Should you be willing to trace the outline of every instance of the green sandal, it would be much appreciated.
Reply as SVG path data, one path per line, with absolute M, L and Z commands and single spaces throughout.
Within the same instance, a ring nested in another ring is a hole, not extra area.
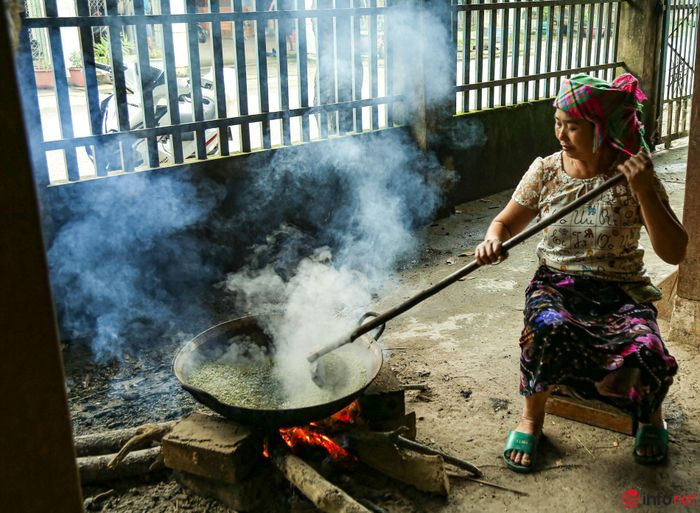
M 661 463 L 666 459 L 668 451 L 668 430 L 664 421 L 664 428 L 655 427 L 650 425 L 644 425 L 638 428 L 636 433 L 633 454 L 634 458 L 637 463 L 648 465 Z M 638 454 L 637 451 L 640 447 L 652 447 L 656 448 L 657 454 L 653 456 L 643 456 Z
M 535 461 L 536 450 L 539 440 L 542 435 L 536 436 L 516 431 L 510 431 L 507 437 L 505 447 L 503 453 L 503 460 L 507 467 L 512 470 L 519 473 L 528 473 L 532 472 Z M 514 450 L 528 454 L 530 457 L 530 465 L 521 465 L 514 462 L 509 458 L 507 452 Z

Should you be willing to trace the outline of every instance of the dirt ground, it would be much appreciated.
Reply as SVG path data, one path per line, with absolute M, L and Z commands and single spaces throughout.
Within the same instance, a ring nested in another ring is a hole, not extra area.
M 522 324 L 523 292 L 536 267 L 535 239 L 511 251 L 510 258 L 499 265 L 481 269 L 390 323 L 382 339 L 387 360 L 404 383 L 425 383 L 430 388 L 425 392 L 408 391 L 407 408 L 418 415 L 418 440 L 471 461 L 482 469 L 486 480 L 529 494 L 521 495 L 452 477 L 449 499 L 433 498 L 369 473 L 359 478 L 365 483 L 341 482 L 350 491 L 363 489 L 365 496 L 390 513 L 433 511 L 443 513 L 471 511 L 488 512 L 518 511 L 539 513 L 567 511 L 602 512 L 622 510 L 621 494 L 632 487 L 644 496 L 697 494 L 700 486 L 700 468 L 694 464 L 700 455 L 700 409 L 696 396 L 700 379 L 692 370 L 700 365 L 700 340 L 665 340 L 681 367 L 664 406 L 671 439 L 668 463 L 659 467 L 643 467 L 633 462 L 631 437 L 548 415 L 544 429 L 548 437 L 540 447 L 538 466 L 541 470 L 531 475 L 520 475 L 503 468 L 501 454 L 505 436 L 519 421 L 521 401 L 518 391 L 518 340 Z M 152 372 L 149 381 L 160 408 L 141 408 L 128 399 L 128 389 L 144 380 L 131 369 L 114 368 L 110 376 L 125 376 L 117 384 L 104 380 L 90 384 L 95 373 L 65 355 L 72 413 L 76 434 L 181 416 L 194 408 L 193 402 L 177 389 L 169 373 L 169 359 L 151 369 L 140 367 L 141 373 Z M 507 201 L 512 191 L 504 192 L 458 206 L 456 213 L 424 228 L 420 234 L 421 250 L 417 258 L 398 274 L 396 285 L 376 307 L 389 308 L 472 260 L 467 255 L 482 238 L 489 221 Z M 166 475 L 161 483 L 131 483 L 91 509 L 101 511 L 136 512 L 206 511 L 213 513 L 229 511 L 216 502 L 192 496 Z M 677 214 L 682 215 L 687 147 L 682 142 L 670 150 L 658 152 L 654 159 Z M 657 283 L 674 270 L 655 256 L 646 238 L 648 272 Z M 85 489 L 86 498 L 102 492 L 105 488 Z M 292 510 L 310 511 L 302 499 Z M 647 511 L 666 511 L 666 507 L 641 506 Z M 663 332 L 668 334 L 668 325 L 661 322 Z M 152 355 L 154 363 L 164 355 Z

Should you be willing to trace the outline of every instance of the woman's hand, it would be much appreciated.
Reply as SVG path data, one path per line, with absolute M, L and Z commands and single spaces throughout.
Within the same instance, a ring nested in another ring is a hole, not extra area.
M 645 195 L 650 193 L 654 193 L 654 170 L 651 158 L 642 147 L 637 154 L 632 156 L 623 163 L 617 166 L 618 170 L 625 175 L 630 187 L 637 197 Z
M 642 219 L 651 240 L 652 246 L 659 257 L 666 262 L 673 265 L 679 264 L 684 258 L 688 242 L 688 235 L 668 203 L 660 197 L 655 187 L 655 179 L 651 157 L 643 150 L 634 155 L 617 167 L 626 177 L 631 189 L 639 201 Z
M 507 252 L 503 251 L 502 246 L 502 241 L 498 237 L 485 240 L 478 245 L 475 250 L 475 259 L 479 265 L 495 264 L 499 263 L 507 258 Z
M 483 241 L 475 249 L 475 259 L 479 265 L 496 264 L 507 258 L 507 252 L 503 251 L 502 245 L 502 241 L 510 239 L 525 228 L 537 215 L 537 211 L 523 206 L 511 199 L 506 206 L 494 219 L 489 226 Z

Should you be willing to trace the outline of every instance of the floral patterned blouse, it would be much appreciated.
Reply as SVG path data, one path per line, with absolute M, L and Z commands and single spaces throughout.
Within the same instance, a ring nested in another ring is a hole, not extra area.
M 626 182 L 608 190 L 596 199 L 574 211 L 544 230 L 542 239 L 536 249 L 541 264 L 557 270 L 575 274 L 584 274 L 607 280 L 631 282 L 648 282 L 643 261 L 644 251 L 639 242 L 642 219 L 638 201 Z M 538 211 L 538 217 L 545 217 L 555 212 L 581 195 L 600 185 L 614 174 L 617 161 L 608 172 L 586 179 L 570 177 L 565 171 L 563 165 L 563 151 L 544 158 L 537 158 L 528 169 L 513 194 L 512 199 L 526 207 Z M 657 191 L 664 202 L 668 203 L 668 196 L 660 180 L 655 174 Z

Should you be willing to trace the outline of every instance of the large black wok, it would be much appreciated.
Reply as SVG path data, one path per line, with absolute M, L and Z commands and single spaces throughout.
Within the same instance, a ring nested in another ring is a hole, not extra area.
M 383 361 L 381 348 L 375 341 L 381 334 L 381 329 L 375 338 L 367 335 L 358 338 L 353 344 L 348 346 L 355 354 L 352 359 L 352 366 L 362 361 L 367 367 L 364 382 L 359 384 L 351 393 L 345 393 L 322 404 L 292 409 L 255 409 L 234 404 L 227 404 L 205 391 L 190 384 L 188 378 L 195 369 L 204 362 L 215 361 L 229 349 L 232 343 L 241 343 L 231 341 L 233 336 L 246 335 L 248 341 L 262 347 L 270 347 L 273 343 L 260 327 L 255 317 L 249 316 L 224 322 L 208 329 L 189 341 L 178 351 L 173 363 L 174 372 L 183 387 L 199 402 L 227 418 L 246 424 L 269 429 L 305 425 L 312 421 L 323 419 L 342 409 L 353 401 L 372 381 L 378 373 Z

